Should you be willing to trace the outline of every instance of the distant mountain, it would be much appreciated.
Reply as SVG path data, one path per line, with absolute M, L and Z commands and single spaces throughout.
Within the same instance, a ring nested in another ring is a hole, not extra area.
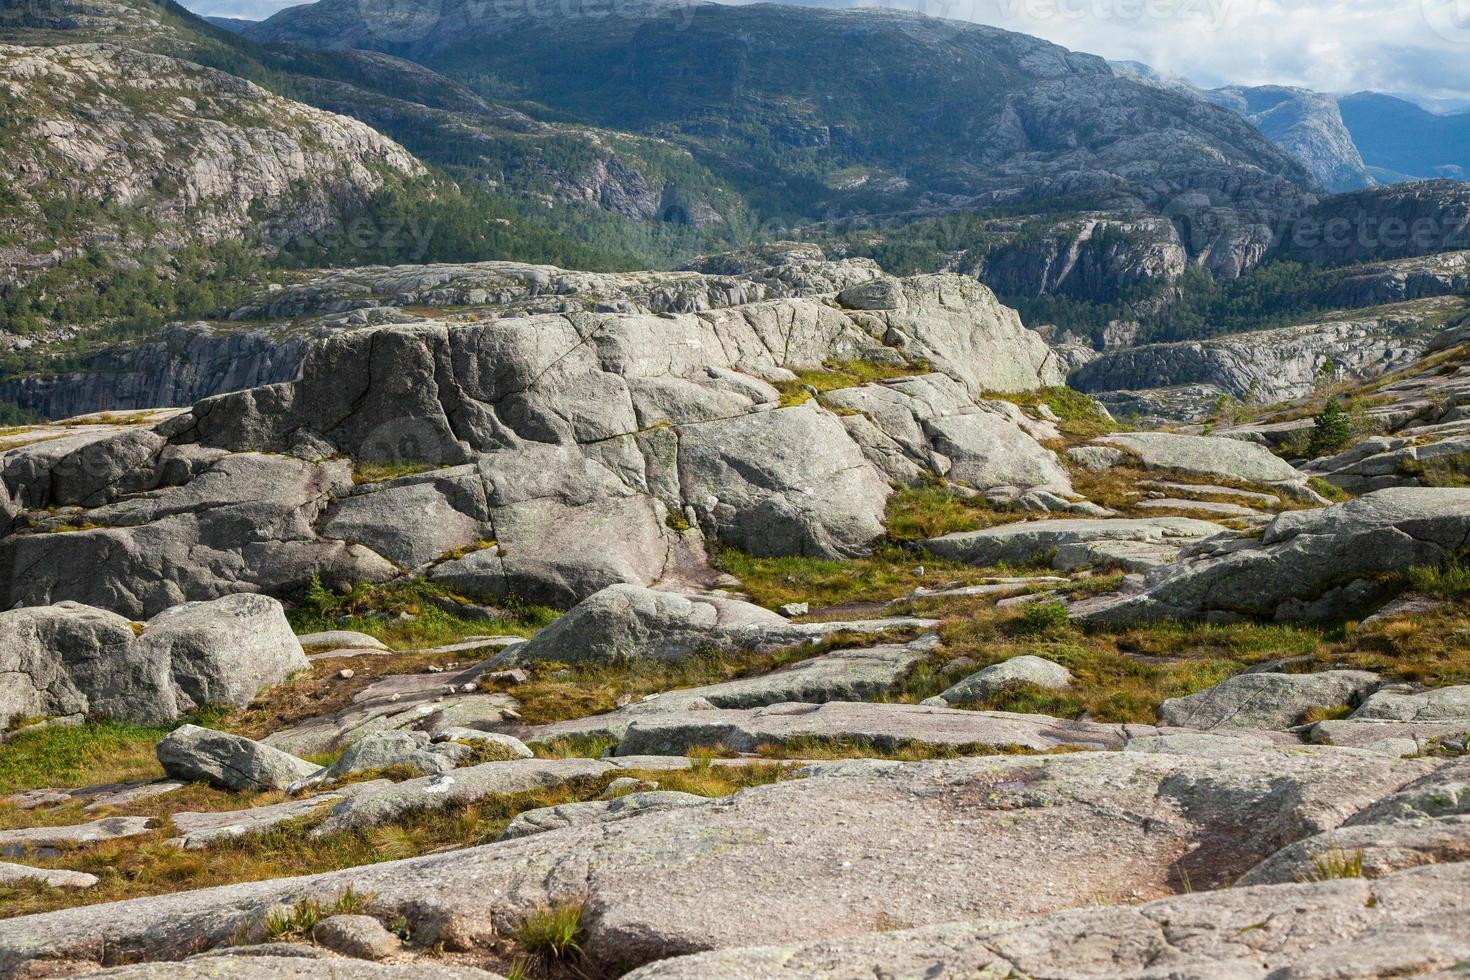
M 1121 211 L 1176 215 L 1189 231 L 1188 250 L 1230 275 L 1254 260 L 1257 239 L 1319 189 L 1310 175 L 1245 121 L 1196 97 L 1164 91 L 1115 74 L 1103 60 L 1021 34 L 890 10 L 835 10 L 761 4 L 737 7 L 708 4 L 641 7 L 641 16 L 526 17 L 517 6 L 453 0 L 407 0 L 394 4 L 391 23 L 363 0 L 324 0 L 282 11 L 246 33 L 255 40 L 328 48 L 364 47 L 416 60 L 490 98 L 540 116 L 667 139 L 739 189 L 763 216 L 799 222 L 856 215 L 924 215 L 960 208 Z
M 1184 79 L 1164 74 L 1135 60 L 1109 62 L 1115 73 L 1178 94 L 1193 95 L 1230 110 L 1249 120 L 1269 139 L 1304 165 L 1325 188 L 1336 193 L 1374 186 L 1378 182 L 1362 159 L 1333 98 L 1306 89 L 1272 86 L 1201 89 Z
M 1193 92 L 1250 120 L 1274 143 L 1305 165 L 1328 190 L 1344 192 L 1385 184 L 1442 178 L 1461 180 L 1470 178 L 1470 111 L 1456 101 L 1422 100 L 1427 106 L 1398 96 L 1369 92 L 1338 96 L 1282 86 L 1231 87 L 1204 90 L 1138 62 L 1109 62 L 1116 73 L 1176 93 Z
M 202 18 L 209 23 L 234 33 L 242 33 L 247 29 L 253 26 L 259 22 L 247 19 L 212 16 Z
M 1454 113 L 1435 113 L 1398 97 L 1368 92 L 1338 98 L 1342 117 L 1365 161 L 1372 167 L 1413 179 L 1438 178 L 1464 179 L 1470 175 L 1470 110 Z
M 1274 143 L 1303 163 L 1329 191 L 1340 192 L 1362 189 L 1376 184 L 1333 97 L 1305 89 L 1273 86 L 1229 87 L 1204 92 L 1204 97 L 1243 116 L 1254 124 Z

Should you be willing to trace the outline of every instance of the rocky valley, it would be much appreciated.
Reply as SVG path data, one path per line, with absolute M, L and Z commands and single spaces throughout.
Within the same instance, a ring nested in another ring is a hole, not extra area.
M 500 6 L 322 0 L 258 22 L 199 17 L 164 0 L 55 0 L 0 11 L 0 517 L 0 977 L 552 980 L 631 978 L 1450 978 L 1470 962 L 1470 272 L 1464 185 L 1448 180 L 1377 185 L 1337 99 L 1279 86 L 1208 91 L 1012 32 L 891 10 L 656 5 L 608 19 Z

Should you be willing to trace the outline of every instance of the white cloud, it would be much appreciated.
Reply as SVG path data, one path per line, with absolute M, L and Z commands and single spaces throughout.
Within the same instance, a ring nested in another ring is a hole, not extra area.
M 946 5 L 951 16 L 1034 34 L 1076 50 L 1088 51 L 1113 59 L 1142 61 L 1165 73 L 1184 77 L 1201 84 L 1287 84 L 1336 93 L 1361 90 L 1400 91 L 1439 97 L 1470 95 L 1470 0 L 918 0 L 936 13 Z
M 1470 0 L 805 0 L 822 5 L 895 6 L 958 19 L 976 21 L 1040 36 L 1073 49 L 1122 60 L 1135 60 L 1201 84 L 1287 84 L 1331 92 L 1374 90 L 1453 98 L 1470 97 Z M 298 0 L 185 0 L 198 13 L 261 19 Z

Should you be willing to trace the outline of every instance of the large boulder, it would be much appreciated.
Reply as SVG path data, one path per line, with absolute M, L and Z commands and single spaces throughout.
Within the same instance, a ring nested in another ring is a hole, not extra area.
M 1285 729 L 1299 724 L 1307 713 L 1315 709 L 1332 709 L 1359 704 L 1383 682 L 1378 675 L 1366 671 L 1334 670 L 1314 674 L 1248 673 L 1231 677 L 1217 685 L 1194 694 L 1164 701 L 1158 710 L 1161 725 L 1209 730 L 1218 728 L 1265 729 Z
M 708 528 L 725 544 L 760 556 L 797 555 L 833 558 L 861 556 L 870 552 L 873 542 L 881 536 L 889 484 L 849 438 L 839 418 L 810 404 L 722 421 L 683 426 L 679 430 L 679 476 L 683 493 Z
M 518 662 L 551 661 L 566 663 L 614 663 L 641 660 L 680 660 L 703 650 L 745 645 L 770 630 L 787 631 L 789 624 L 782 616 L 752 604 L 721 595 L 683 595 L 626 585 L 614 585 L 595 593 L 513 651 Z
M 764 650 L 818 640 L 835 633 L 880 634 L 889 630 L 929 629 L 937 625 L 937 620 L 908 617 L 796 624 L 773 612 L 721 593 L 683 594 L 618 584 L 595 593 L 524 643 L 507 650 L 504 659 L 524 663 L 543 661 L 566 663 L 616 663 L 640 660 L 680 661 L 704 650 Z
M 138 649 L 132 624 L 122 616 L 67 601 L 53 606 L 0 612 L 0 727 L 8 727 L 18 720 L 51 717 L 114 717 L 155 722 L 172 720 L 178 712 L 168 664 Z
M 1022 655 L 984 668 L 964 678 L 936 696 L 945 703 L 954 704 L 980 700 L 1002 692 L 1011 687 L 1022 686 L 1036 687 L 1049 690 L 1064 690 L 1070 686 L 1073 678 L 1071 672 L 1061 665 L 1041 657 Z
M 1355 721 L 1427 722 L 1470 722 L 1470 686 L 1463 685 L 1442 688 L 1416 693 L 1400 691 L 1379 691 L 1367 698 L 1350 717 Z
M 1470 541 L 1470 489 L 1397 488 L 1379 491 L 1335 507 L 1282 513 L 1267 526 L 1260 538 L 1225 541 L 1202 547 L 1191 559 L 1150 572 L 1122 592 L 1076 603 L 1072 608 L 1073 619 L 1092 624 L 1123 624 L 1168 619 L 1267 619 L 1327 622 L 1357 615 L 1382 603 L 1385 592 L 1384 576 L 1412 567 L 1438 565 Z
M 222 789 L 255 791 L 280 790 L 319 771 L 321 767 L 264 744 L 240 736 L 191 725 L 184 725 L 172 732 L 157 744 L 157 756 L 166 773 L 176 779 L 192 782 L 205 782 Z
M 1221 437 L 1188 435 L 1160 432 L 1132 432 L 1100 437 L 1099 443 L 1119 448 L 1137 458 L 1145 469 L 1180 473 L 1199 477 L 1220 478 L 1273 486 L 1299 498 L 1316 499 L 1315 495 L 1307 486 L 1308 477 L 1262 446 L 1246 441 Z
M 293 673 L 310 667 L 278 601 L 257 595 L 234 595 L 210 602 L 191 603 L 164 611 L 142 626 L 115 614 L 70 602 L 0 613 L 0 725 L 35 717 L 109 718 L 166 724 L 207 705 L 243 707 L 265 688 L 280 683 Z
M 286 618 L 280 601 L 256 594 L 238 594 L 211 601 L 188 603 L 163 611 L 147 623 L 137 643 L 143 653 L 170 665 L 184 713 L 207 706 L 244 707 L 263 689 L 278 684 L 294 673 L 311 669 L 302 648 Z

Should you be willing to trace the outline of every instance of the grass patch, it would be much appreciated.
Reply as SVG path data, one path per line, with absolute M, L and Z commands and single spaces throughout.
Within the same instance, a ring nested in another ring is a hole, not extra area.
M 506 618 L 490 620 L 465 618 L 438 605 L 446 600 L 462 606 L 467 600 L 435 584 L 420 579 L 383 584 L 360 583 L 347 592 L 337 592 L 314 579 L 287 615 L 297 634 L 334 630 L 350 630 L 365 633 L 398 650 L 416 649 L 453 644 L 475 635 L 509 635 L 528 636 L 557 617 L 557 613 L 549 608 L 505 600 L 496 604 L 511 614 Z
M 813 397 L 813 390 L 818 394 L 896 378 L 914 376 L 930 373 L 932 369 L 926 361 L 917 361 L 906 364 L 893 364 L 876 361 L 835 360 L 824 363 L 823 369 L 798 371 L 794 381 L 779 382 L 775 386 L 781 393 L 781 407 L 789 407 L 805 403 Z
M 384 482 L 442 468 L 441 464 L 422 462 L 383 463 L 356 462 L 352 477 L 354 484 L 360 485 Z
M 309 937 L 316 925 L 324 919 L 338 915 L 353 915 L 364 914 L 370 905 L 374 896 L 358 893 L 349 885 L 345 890 L 337 895 L 330 904 L 324 904 L 312 898 L 303 898 L 289 908 L 279 908 L 269 911 L 264 924 L 263 941 L 274 942 L 284 942 Z
M 981 397 L 1008 401 L 1023 407 L 1035 408 L 1045 404 L 1058 419 L 1057 426 L 1065 435 L 1079 439 L 1085 439 L 1123 430 L 1123 426 L 1107 416 L 1090 397 L 1072 388 L 1063 386 L 1045 388 L 1019 393 L 1003 393 L 987 392 Z
M 1470 554 L 1460 553 L 1450 557 L 1439 566 L 1421 567 L 1408 570 L 1401 578 L 1406 591 L 1422 593 L 1450 600 L 1455 600 L 1470 597 Z
M 521 704 L 519 712 L 524 723 L 543 724 L 613 711 L 623 697 L 637 700 L 649 694 L 716 683 L 768 673 L 794 662 L 838 649 L 884 642 L 873 637 L 839 632 L 825 638 L 821 645 L 803 644 L 764 653 L 706 650 L 676 662 L 641 660 L 612 664 L 592 663 L 567 666 L 552 662 L 529 665 L 531 676 L 527 682 L 508 689 Z M 536 749 L 542 757 L 599 756 L 609 743 L 600 738 L 579 737 L 555 740 Z M 498 690 L 492 683 L 487 689 Z
M 1298 879 L 1304 883 L 1332 880 L 1360 878 L 1365 877 L 1363 867 L 1364 854 L 1360 848 L 1352 853 L 1336 849 L 1312 856 L 1312 872 Z
M 0 887 L 0 918 L 227 884 L 313 874 L 401 859 L 495 841 L 513 817 L 528 810 L 599 798 L 613 778 L 625 775 L 659 782 L 662 788 L 715 797 L 788 778 L 789 768 L 773 764 L 732 767 L 699 765 L 682 772 L 622 771 L 573 781 L 558 787 L 485 799 L 474 804 L 408 814 L 390 825 L 346 831 L 317 838 L 308 833 L 322 817 L 292 821 L 256 834 L 220 839 L 208 849 L 185 851 L 163 843 L 176 834 L 167 823 L 142 837 L 106 842 L 50 858 L 27 859 L 31 865 L 66 868 L 98 875 L 100 884 L 84 892 L 49 888 L 27 883 Z M 276 924 L 264 919 L 252 939 L 305 935 L 320 916 L 362 910 L 373 897 L 348 890 L 326 905 L 295 906 L 278 911 Z
M 967 498 L 956 493 L 940 481 L 898 489 L 888 501 L 886 523 L 889 539 L 896 542 L 909 542 L 942 536 L 951 533 L 974 530 L 1020 521 L 1029 517 L 1023 512 L 997 508 L 981 497 Z
M 1459 453 L 1426 460 L 1414 460 L 1404 463 L 1401 468 L 1406 474 L 1416 477 L 1423 486 L 1435 487 L 1462 488 L 1470 487 L 1470 453 Z
M 102 721 L 74 726 L 57 725 L 19 733 L 0 747 L 0 794 L 8 794 L 44 786 L 73 787 L 158 778 L 163 775 L 154 753 L 154 746 L 170 729 L 110 721 Z
M 890 543 L 878 547 L 870 558 L 843 560 L 797 557 L 764 558 L 725 548 L 715 555 L 716 566 L 740 579 L 744 591 L 757 603 L 773 609 L 790 602 L 809 602 L 814 610 L 854 603 L 882 603 L 908 595 L 917 587 L 977 585 L 1011 573 L 1003 568 L 982 569 L 943 560 Z M 921 578 L 914 573 L 921 566 L 926 572 Z
M 1062 602 L 1054 600 L 1033 602 L 1024 606 L 1020 615 L 1014 622 L 1013 628 L 1019 635 L 1032 637 L 1045 636 L 1054 636 L 1066 633 L 1070 629 L 1070 624 L 1067 606 Z

